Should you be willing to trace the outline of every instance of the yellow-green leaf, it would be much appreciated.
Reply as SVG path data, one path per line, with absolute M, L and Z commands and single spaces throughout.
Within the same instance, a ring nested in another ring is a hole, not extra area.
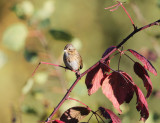
M 26 38 L 28 33 L 28 29 L 27 28 L 24 24 L 20 23 L 16 23 L 18 24 L 14 24 L 8 27 L 5 31 L 3 35 L 2 41 L 3 39 L 3 44 L 7 47 L 12 50 L 17 51 L 22 50 L 20 49 L 24 48 Z

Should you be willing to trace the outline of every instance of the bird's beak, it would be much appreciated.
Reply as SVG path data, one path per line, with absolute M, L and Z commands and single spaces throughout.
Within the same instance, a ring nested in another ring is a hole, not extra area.
M 64 52 L 67 52 L 67 50 L 64 50 Z

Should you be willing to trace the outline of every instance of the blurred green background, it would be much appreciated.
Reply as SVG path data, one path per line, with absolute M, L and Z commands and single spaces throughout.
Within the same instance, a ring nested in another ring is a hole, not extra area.
M 110 0 L 9 0 L 11 1 L 1 0 L 0 3 L 0 71 L 0 110 L 0 123 L 34 123 L 38 121 L 44 121 L 49 115 L 62 98 L 75 79 L 75 74 L 69 71 L 65 71 L 64 69 L 47 65 L 41 65 L 33 77 L 31 75 L 34 70 L 40 61 L 48 62 L 57 64 L 64 65 L 62 59 L 64 46 L 68 43 L 72 43 L 79 51 L 83 59 L 84 67 L 81 71 L 84 71 L 100 59 L 103 53 L 108 47 L 116 45 L 124 39 L 133 29 L 130 21 L 121 7 L 117 10 L 113 12 L 103 9 L 117 3 Z M 142 54 L 151 61 L 157 70 L 158 74 L 156 77 L 150 74 L 153 85 L 153 93 L 149 99 L 147 99 L 149 107 L 150 116 L 146 123 L 156 123 L 160 122 L 160 87 L 159 81 L 160 77 L 159 73 L 160 51 L 160 29 L 158 26 L 154 26 L 137 34 L 133 37 L 124 45 L 124 49 L 134 49 Z M 135 23 L 135 25 L 139 27 L 159 19 L 160 11 L 160 0 L 132 0 L 124 1 L 121 2 L 127 2 L 124 5 L 130 14 Z M 110 109 L 118 115 L 118 112 L 113 107 L 110 101 L 102 94 L 101 89 L 96 93 L 91 96 L 88 96 L 85 84 L 85 77 L 83 77 L 71 94 L 71 97 L 81 100 L 92 109 L 95 110 L 100 106 Z M 123 114 L 119 116 L 123 123 L 135 123 L 139 122 L 140 116 L 136 109 L 136 98 L 135 95 L 130 104 L 123 104 L 121 107 Z M 146 96 L 146 91 L 141 80 L 134 74 L 132 69 L 133 63 L 125 57 L 122 57 L 120 69 L 130 74 L 137 85 L 141 88 Z M 62 106 L 56 115 L 55 118 L 60 116 L 64 111 L 73 106 L 80 105 L 79 103 L 72 101 L 66 101 Z M 119 57 L 115 57 L 111 62 L 111 68 L 116 70 Z M 91 122 L 95 122 L 95 118 L 93 118 Z

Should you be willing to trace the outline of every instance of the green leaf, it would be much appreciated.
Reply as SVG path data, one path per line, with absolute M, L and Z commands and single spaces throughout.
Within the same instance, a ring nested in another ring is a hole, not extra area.
M 21 2 L 17 4 L 16 4 L 11 8 L 14 13 L 15 11 L 15 13 L 17 16 L 18 17 L 21 19 L 25 19 L 32 16 L 34 12 L 34 7 L 32 3 L 30 1 L 26 0 Z
M 29 62 L 30 62 L 34 61 L 37 57 L 37 53 L 33 51 L 29 51 L 28 49 L 25 49 L 24 54 L 25 59 Z
M 38 20 L 44 20 L 51 17 L 53 14 L 55 9 L 54 2 L 53 0 L 45 0 L 45 2 L 43 4 L 42 8 L 37 11 L 35 15 L 36 16 Z
M 49 18 L 45 19 L 41 21 L 40 22 L 38 26 L 41 28 L 45 28 L 49 27 L 51 23 Z
M 22 112 L 29 114 L 37 115 L 38 114 L 36 110 L 37 109 L 35 109 L 32 107 L 27 105 L 23 105 L 21 108 Z
M 24 48 L 26 38 L 28 33 L 28 29 L 27 28 L 24 24 L 20 23 L 16 23 L 18 24 L 14 24 L 8 27 L 5 31 L 2 38 L 3 41 L 2 41 L 5 46 L 12 50 L 17 51 L 22 50 L 20 49 Z
M 46 83 L 48 79 L 48 75 L 47 72 L 39 72 L 35 74 L 34 79 L 35 77 L 35 82 L 39 84 L 41 84 L 41 85 Z
M 25 94 L 26 94 L 30 91 L 33 86 L 34 82 L 32 78 L 30 78 L 26 83 L 22 89 L 22 93 Z
M 49 31 L 52 36 L 57 40 L 64 40 L 70 42 L 72 40 L 73 36 L 70 34 L 66 32 L 61 30 L 56 30 L 52 29 Z

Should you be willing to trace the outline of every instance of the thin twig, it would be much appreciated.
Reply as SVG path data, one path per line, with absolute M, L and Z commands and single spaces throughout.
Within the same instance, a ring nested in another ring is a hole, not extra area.
M 130 20 L 134 28 L 135 30 L 136 28 L 136 27 L 131 17 L 128 12 L 125 8 L 121 2 L 117 1 L 119 4 L 120 2 L 121 7 L 123 8 Z
M 123 54 L 129 58 L 129 59 L 135 63 L 135 61 L 129 56 L 125 53 Z
M 104 9 L 109 9 L 111 10 L 109 11 L 113 11 L 117 10 L 120 5 L 120 2 L 117 2 L 119 3 L 112 6 L 111 6 Z M 112 9 L 111 8 L 115 7 L 116 8 Z
M 97 113 L 96 113 L 98 117 L 102 120 L 103 123 L 105 123 L 101 116 Z M 95 111 L 98 112 L 100 110 Z
M 30 31 L 29 36 L 38 38 L 45 50 L 48 55 L 49 53 L 50 58 L 49 56 L 51 62 L 53 62 L 57 64 L 61 62 L 56 61 L 54 57 L 53 53 L 51 53 L 48 47 L 47 39 L 46 38 L 43 32 L 37 28 L 38 29 L 32 30 Z M 60 83 L 63 88 L 63 91 L 65 94 L 66 90 L 65 83 L 63 82 L 65 82 L 64 79 L 64 78 L 60 69 L 56 69 L 55 71 L 60 81 Z
M 94 114 L 98 122 L 99 123 L 99 121 L 97 117 L 96 113 Z
M 69 68 L 59 65 L 51 63 L 45 62 L 39 62 L 39 63 L 34 71 L 33 71 L 32 75 L 33 77 L 35 73 L 41 64 L 45 64 L 54 66 L 63 68 L 69 70 L 71 70 Z M 73 70 L 72 70 L 70 71 L 77 72 Z
M 111 10 L 109 11 L 114 11 L 118 9 L 119 6 L 121 6 L 129 18 L 134 28 L 134 30 L 137 28 L 134 23 L 131 17 L 125 7 L 124 7 L 122 2 L 116 1 L 119 3 L 110 7 L 105 8 L 105 9 L 109 9 Z M 112 9 L 111 8 L 115 7 L 116 8 Z
M 121 54 L 118 61 L 118 72 L 120 70 L 120 66 L 121 56 Z
M 117 46 L 116 48 L 118 49 L 119 48 L 128 40 L 134 35 L 138 32 L 148 28 L 155 25 L 159 25 L 160 21 L 160 20 L 158 20 L 154 22 L 144 26 L 140 28 L 138 28 L 131 33 L 118 45 Z M 106 59 L 106 57 L 102 58 L 105 59 Z
M 112 57 L 110 57 L 110 60 L 114 58 L 116 55 L 120 54 L 120 52 L 117 52 L 119 53 L 114 53 L 116 54 L 112 55 Z
M 118 72 L 117 71 L 113 69 L 106 64 L 102 62 L 102 64 L 109 68 L 110 69 L 114 72 Z
M 89 117 L 88 123 L 89 123 L 89 122 L 93 115 L 93 112 L 90 118 Z
M 134 3 L 132 3 L 131 6 L 136 15 L 138 20 L 143 24 L 147 24 L 147 21 L 144 17 L 141 11 L 138 6 Z M 152 45 L 154 48 L 159 57 L 160 57 L 160 52 L 159 43 L 155 37 L 156 36 L 152 36 L 150 35 L 148 36 L 152 39 L 148 39 L 152 41 Z
M 123 47 L 122 47 L 121 51 L 119 50 L 120 51 L 120 55 L 118 63 L 118 72 L 120 69 L 120 62 L 121 60 Z
M 119 5 L 119 4 L 119 3 L 112 6 L 105 8 L 106 9 L 110 9 Z
M 82 102 L 76 99 L 72 98 L 69 97 L 68 100 L 72 100 L 76 101 L 80 103 L 88 108 L 88 110 L 92 111 L 89 107 L 89 106 Z

